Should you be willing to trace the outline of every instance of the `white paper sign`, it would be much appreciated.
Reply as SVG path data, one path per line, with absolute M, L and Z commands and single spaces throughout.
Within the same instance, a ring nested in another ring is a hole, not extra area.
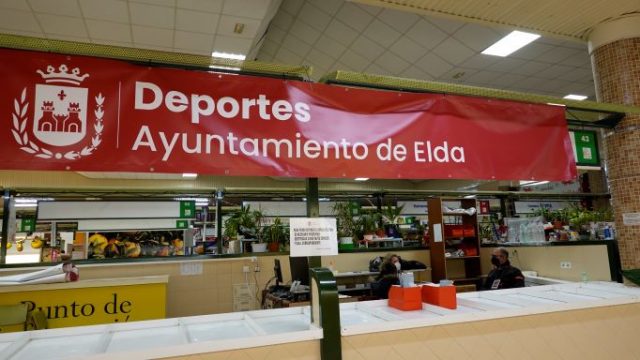
M 624 213 L 622 214 L 623 218 L 623 224 L 627 226 L 640 225 L 640 213 Z
M 337 229 L 335 218 L 290 218 L 290 256 L 294 257 L 315 256 L 327 256 L 338 255 Z
M 434 240 L 434 242 L 441 242 L 443 241 L 442 224 L 438 224 L 433 224 Z

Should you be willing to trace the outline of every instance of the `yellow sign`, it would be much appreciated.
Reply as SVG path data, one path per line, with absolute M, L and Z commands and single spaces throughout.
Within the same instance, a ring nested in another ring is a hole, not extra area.
M 42 310 L 47 318 L 49 328 L 54 328 L 122 322 L 126 322 L 164 318 L 166 314 L 166 283 L 151 283 L 130 285 L 43 290 L 3 293 L 0 297 L 0 305 L 22 303 L 26 303 L 29 310 L 37 309 Z M 1 330 L 8 331 L 8 327 Z

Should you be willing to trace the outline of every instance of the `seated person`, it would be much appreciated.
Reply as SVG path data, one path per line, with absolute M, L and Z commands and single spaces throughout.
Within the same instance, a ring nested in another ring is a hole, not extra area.
M 399 285 L 400 283 L 396 266 L 389 261 L 384 261 L 380 267 L 380 274 L 377 276 L 376 281 L 371 284 L 372 295 L 382 299 L 387 299 L 389 291 L 392 285 Z
M 488 274 L 484 284 L 483 289 L 488 290 L 502 289 L 522 287 L 525 287 L 524 277 L 521 271 L 517 268 L 512 266 L 508 260 L 509 254 L 507 250 L 501 247 L 502 248 L 497 248 L 493 251 L 491 261 L 495 268 Z

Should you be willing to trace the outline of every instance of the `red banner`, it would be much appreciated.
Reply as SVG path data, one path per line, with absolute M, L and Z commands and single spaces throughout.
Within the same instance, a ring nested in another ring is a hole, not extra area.
M 0 113 L 5 123 L 0 150 L 0 168 L 7 169 L 144 172 L 339 178 L 346 177 L 425 179 L 505 179 L 568 180 L 576 178 L 576 168 L 562 107 L 436 94 L 423 94 L 359 89 L 305 82 L 143 66 L 105 59 L 0 49 L 0 58 L 3 83 L 0 100 Z

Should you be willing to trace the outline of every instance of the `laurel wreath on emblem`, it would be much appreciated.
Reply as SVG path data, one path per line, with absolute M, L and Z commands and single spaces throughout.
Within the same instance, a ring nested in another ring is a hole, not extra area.
M 102 140 L 101 136 L 103 129 L 102 119 L 104 114 L 103 105 L 105 99 L 100 92 L 95 98 L 96 105 L 94 112 L 95 117 L 94 129 L 95 133 L 91 140 L 91 144 L 84 147 L 79 151 L 73 150 L 62 154 L 58 153 L 54 154 L 53 152 L 30 141 L 26 128 L 28 118 L 26 115 L 29 103 L 26 100 L 26 92 L 27 88 L 25 87 L 22 92 L 20 100 L 14 98 L 13 126 L 12 133 L 17 143 L 21 145 L 20 149 L 37 157 L 45 159 L 49 159 L 53 157 L 59 159 L 63 157 L 69 160 L 75 160 L 85 156 L 91 155 L 99 146 Z

